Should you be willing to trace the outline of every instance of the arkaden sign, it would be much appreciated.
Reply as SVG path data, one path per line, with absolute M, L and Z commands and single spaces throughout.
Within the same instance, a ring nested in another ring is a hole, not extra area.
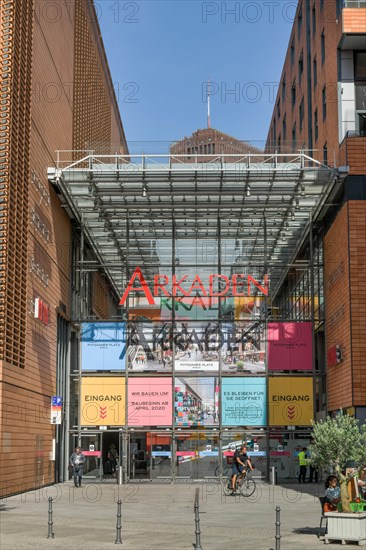
M 263 287 L 256 279 L 250 275 L 242 274 L 235 274 L 230 277 L 220 274 L 210 274 L 208 277 L 208 285 L 205 286 L 200 276 L 197 274 L 190 285 L 187 284 L 188 274 L 181 277 L 174 275 L 170 277 L 164 274 L 156 274 L 153 279 L 153 284 L 151 289 L 140 268 L 137 266 L 118 305 L 124 305 L 130 292 L 143 292 L 150 305 L 156 305 L 154 298 L 159 296 L 176 297 L 178 296 L 189 297 L 199 294 L 206 297 L 222 297 L 229 294 L 235 297 L 251 296 L 253 286 L 255 287 L 266 296 L 268 296 L 269 286 L 269 280 L 268 275 L 264 275 L 264 280 Z M 136 281 L 139 281 L 140 286 L 134 286 Z M 222 287 L 218 291 L 218 286 Z

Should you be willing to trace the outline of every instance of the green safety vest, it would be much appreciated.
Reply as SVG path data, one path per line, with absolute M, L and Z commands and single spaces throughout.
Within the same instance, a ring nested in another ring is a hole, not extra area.
M 299 464 L 300 466 L 304 466 L 307 465 L 306 453 L 304 451 L 300 451 L 298 455 Z

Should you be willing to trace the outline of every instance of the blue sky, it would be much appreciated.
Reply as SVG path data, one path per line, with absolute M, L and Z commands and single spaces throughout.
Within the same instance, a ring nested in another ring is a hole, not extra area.
M 134 1 L 116 0 L 96 0 L 95 4 L 127 139 L 130 142 L 166 142 L 180 139 L 207 125 L 207 105 L 205 95 L 208 79 L 211 78 L 211 126 L 235 137 L 261 145 L 266 138 L 273 107 L 273 95 L 280 78 L 297 2 L 281 0 L 231 1 L 223 2 L 192 0 L 138 0 Z M 146 144 L 144 152 L 151 148 Z

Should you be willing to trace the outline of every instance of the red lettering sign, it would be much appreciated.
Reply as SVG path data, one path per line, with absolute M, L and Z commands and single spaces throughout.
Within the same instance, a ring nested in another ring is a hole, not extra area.
M 159 296 L 159 292 L 168 297 L 191 297 L 199 291 L 203 297 L 221 297 L 227 295 L 232 285 L 233 296 L 250 296 L 251 292 L 252 286 L 256 287 L 260 292 L 267 296 L 269 291 L 269 282 L 268 275 L 264 275 L 264 287 L 251 275 L 239 274 L 232 275 L 232 282 L 228 276 L 220 274 L 213 274 L 209 275 L 209 287 L 207 291 L 199 275 L 195 276 L 191 285 L 188 291 L 182 286 L 188 278 L 188 274 L 178 279 L 176 275 L 172 276 L 171 286 L 172 286 L 171 292 L 166 288 L 169 283 L 169 276 L 162 274 L 158 274 L 154 276 L 153 295 L 142 273 L 140 267 L 137 267 L 134 272 L 120 301 L 120 305 L 124 305 L 130 292 L 143 292 L 147 300 L 150 305 L 155 305 L 154 297 Z M 239 286 L 244 290 L 246 285 L 248 294 L 243 294 L 237 291 Z M 137 278 L 141 286 L 133 286 Z M 220 283 L 224 283 L 224 288 L 220 288 Z M 216 292 L 214 288 L 218 287 Z

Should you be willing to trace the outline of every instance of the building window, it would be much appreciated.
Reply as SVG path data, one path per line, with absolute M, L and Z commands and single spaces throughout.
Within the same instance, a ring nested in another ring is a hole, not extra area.
M 327 142 L 326 142 L 323 147 L 323 163 L 326 165 L 328 165 L 328 155 Z
M 299 83 L 301 83 L 302 79 L 303 72 L 304 68 L 303 55 L 303 51 L 302 51 L 300 56 L 298 64 L 299 72 Z
M 280 108 L 280 100 L 278 100 L 277 105 L 277 117 L 280 118 L 281 111 Z
M 366 136 L 366 52 L 359 52 L 355 52 L 354 59 L 354 69 L 356 108 L 356 131 L 362 136 Z
M 300 40 L 302 32 L 302 19 L 303 21 L 302 14 L 302 5 L 299 10 L 297 22 L 297 26 L 298 38 Z
M 286 141 L 287 125 L 286 114 L 285 114 L 283 119 L 282 126 L 282 133 L 284 142 Z
M 318 139 L 318 109 L 316 109 L 314 113 L 314 123 L 315 137 L 315 141 L 319 140 Z
M 324 0 L 320 0 L 320 10 L 323 10 L 324 6 Z
M 281 153 L 281 135 L 279 135 L 277 143 L 277 149 L 278 153 Z
M 215 143 L 212 143 L 212 154 L 215 154 Z
M 291 96 L 292 108 L 294 108 L 296 101 L 296 81 L 294 80 L 291 90 Z
M 294 151 L 296 148 L 297 137 L 296 134 L 297 134 L 296 123 L 295 123 L 292 130 L 292 150 Z
M 321 59 L 323 65 L 325 61 L 326 52 L 325 49 L 325 36 L 324 29 L 321 35 Z
M 316 9 L 315 2 L 312 9 L 312 30 L 313 36 L 315 35 L 316 31 Z
M 299 109 L 299 118 L 300 128 L 300 132 L 302 131 L 304 116 L 304 97 L 303 97 L 300 104 Z
M 282 82 L 282 101 L 284 105 L 286 98 L 286 79 L 285 76 Z
M 325 120 L 327 112 L 326 105 L 326 86 L 324 86 L 322 90 L 322 115 L 323 121 Z
M 291 63 L 291 67 L 293 66 L 295 58 L 295 39 L 293 38 L 292 40 L 290 54 Z
M 202 145 L 200 145 L 199 148 L 199 153 L 202 154 Z
M 211 143 L 209 143 L 207 147 L 208 154 L 211 154 Z
M 317 59 L 318 58 L 314 57 L 313 62 L 313 74 L 314 84 L 314 88 L 316 88 L 317 84 Z
M 204 147 L 204 154 L 207 154 L 207 144 L 205 144 Z

